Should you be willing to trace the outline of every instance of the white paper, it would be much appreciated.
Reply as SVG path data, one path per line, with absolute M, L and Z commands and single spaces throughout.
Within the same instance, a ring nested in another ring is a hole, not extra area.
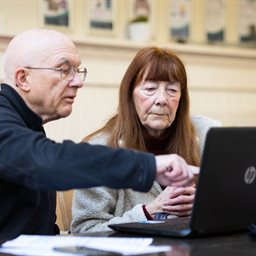
M 13 253 L 17 255 L 29 255 L 40 256 L 49 255 L 53 256 L 58 255 L 75 255 L 73 254 L 57 252 L 52 249 L 56 247 L 75 246 L 83 246 L 91 248 L 99 249 L 107 251 L 117 252 L 126 255 L 138 254 L 153 253 L 167 251 L 171 250 L 171 246 L 152 246 L 153 238 L 123 238 L 102 237 L 68 236 L 42 236 L 26 235 L 22 235 L 17 238 L 13 240 L 5 242 L 0 249 L 0 252 Z

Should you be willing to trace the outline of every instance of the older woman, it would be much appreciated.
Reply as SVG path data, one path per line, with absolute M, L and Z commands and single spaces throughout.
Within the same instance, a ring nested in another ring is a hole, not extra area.
M 157 155 L 161 154 L 176 153 L 183 157 L 190 165 L 199 166 L 201 154 L 207 130 L 212 126 L 219 126 L 220 122 L 201 116 L 191 117 L 189 111 L 189 99 L 186 70 L 180 58 L 173 52 L 167 49 L 154 47 L 149 47 L 140 50 L 130 64 L 122 80 L 120 88 L 118 112 L 100 129 L 83 139 L 93 144 L 101 144 L 110 146 L 115 148 L 122 147 L 149 152 Z M 114 223 L 149 220 L 154 219 L 156 212 L 164 212 L 174 216 L 185 216 L 190 214 L 194 197 L 195 187 L 161 187 L 156 181 L 149 193 L 136 192 L 129 189 L 121 189 L 117 190 L 104 187 L 78 190 L 74 192 L 73 211 L 73 218 L 70 230 L 74 233 L 89 231 L 104 231 L 109 230 L 108 225 Z M 119 170 L 122 172 L 122 165 Z

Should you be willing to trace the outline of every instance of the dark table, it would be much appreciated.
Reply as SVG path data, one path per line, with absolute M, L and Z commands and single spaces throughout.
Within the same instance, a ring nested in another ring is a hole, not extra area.
M 153 245 L 168 245 L 172 247 L 172 249 L 170 252 L 154 254 L 160 256 L 256 256 L 256 238 L 255 240 L 249 237 L 247 233 L 237 233 L 235 234 L 231 234 L 214 236 L 206 237 L 185 239 L 164 237 L 160 236 L 147 236 L 155 238 L 154 239 Z M 86 235 L 95 236 L 122 237 L 143 237 L 140 235 L 132 234 L 116 232 L 104 232 L 100 233 L 94 232 L 96 233 L 89 233 Z
M 189 239 L 173 238 L 157 236 L 144 236 L 129 233 L 111 232 L 96 232 L 92 233 L 87 233 L 83 235 L 88 236 L 115 237 L 154 237 L 153 245 L 168 245 L 172 248 L 170 252 L 150 254 L 150 256 L 256 256 L 256 240 L 249 237 L 247 233 L 241 233 L 215 236 L 198 238 Z M 0 255 L 4 255 L 6 256 L 11 254 L 0 254 Z

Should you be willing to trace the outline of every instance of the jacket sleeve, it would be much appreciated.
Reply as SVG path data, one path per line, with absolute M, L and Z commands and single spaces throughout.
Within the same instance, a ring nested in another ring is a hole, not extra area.
M 0 178 L 36 190 L 64 190 L 76 188 L 86 188 L 103 185 L 114 188 L 131 188 L 140 191 L 148 191 L 152 186 L 156 173 L 156 165 L 154 155 L 123 149 L 112 149 L 105 146 L 97 145 L 91 145 L 87 143 L 75 143 L 71 141 L 65 141 L 62 143 L 56 143 L 46 138 L 44 134 L 40 132 L 36 132 L 26 127 L 15 119 L 11 121 L 8 119 L 0 124 Z
M 79 233 L 101 231 L 108 231 L 112 230 L 108 226 L 109 224 L 129 222 L 136 221 L 140 221 L 147 220 L 144 213 L 142 208 L 142 204 L 138 204 L 128 211 L 122 213 L 123 204 L 127 203 L 120 198 L 126 199 L 119 194 L 125 193 L 125 190 L 117 190 L 104 187 L 99 187 L 97 188 L 74 190 L 73 201 L 72 214 L 71 233 Z

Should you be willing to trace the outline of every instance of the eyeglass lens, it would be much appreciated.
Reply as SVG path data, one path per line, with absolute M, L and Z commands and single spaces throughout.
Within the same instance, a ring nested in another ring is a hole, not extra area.
M 84 81 L 86 77 L 87 73 L 87 72 L 86 68 L 83 68 L 77 69 L 73 67 L 68 70 L 62 70 L 61 75 L 62 79 L 64 79 L 68 81 L 70 81 L 77 75 L 80 79 L 80 80 Z

